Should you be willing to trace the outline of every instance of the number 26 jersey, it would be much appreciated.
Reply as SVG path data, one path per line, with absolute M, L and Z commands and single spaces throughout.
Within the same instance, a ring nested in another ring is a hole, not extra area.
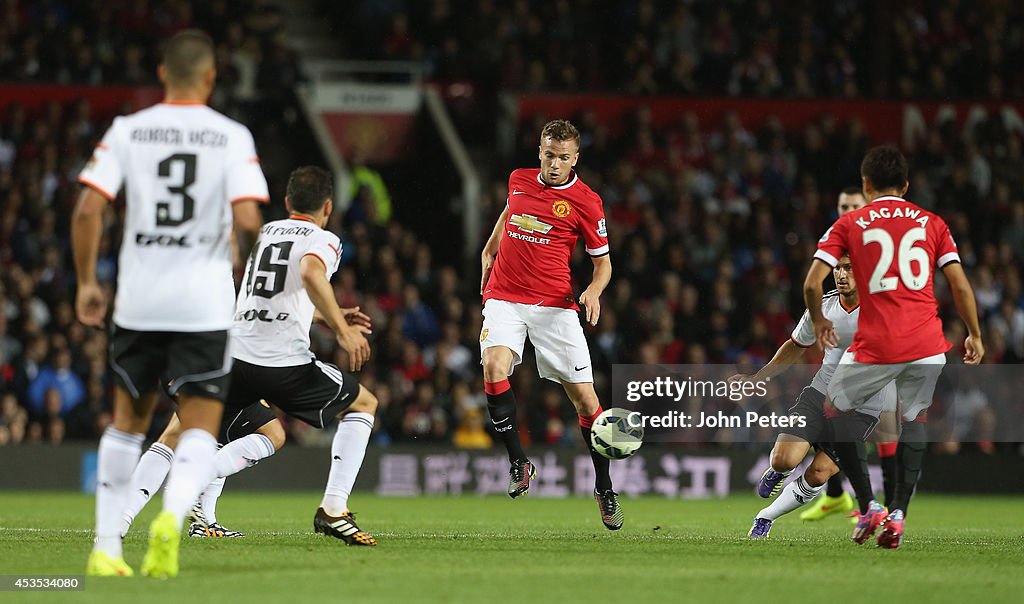
M 200 103 L 161 103 L 130 115 L 115 118 L 78 180 L 113 201 L 123 184 L 126 198 L 124 233 L 119 258 L 118 281 L 113 320 L 118 327 L 142 331 L 196 332 L 224 330 L 231 328 L 234 293 L 230 249 L 233 203 L 246 200 L 269 201 L 266 181 L 260 167 L 251 132 L 244 126 Z
M 294 215 L 288 219 L 271 222 L 262 227 L 258 241 L 250 255 L 236 305 L 232 335 L 232 355 L 236 358 L 249 363 L 269 367 L 287 367 L 308 364 L 311 358 L 309 334 L 315 307 L 306 291 L 301 276 L 300 265 L 304 256 L 311 255 L 323 262 L 328 281 L 337 269 L 340 261 L 341 243 L 336 235 L 319 227 L 304 217 Z
M 961 262 L 956 245 L 947 225 L 942 218 L 898 197 L 879 197 L 869 204 L 838 219 L 819 241 L 814 257 L 834 267 L 842 255 L 849 254 L 860 297 L 861 309 L 858 328 L 850 348 L 857 362 L 872 364 L 896 364 L 925 358 L 948 351 L 951 346 L 944 336 L 934 291 L 934 272 L 952 262 Z

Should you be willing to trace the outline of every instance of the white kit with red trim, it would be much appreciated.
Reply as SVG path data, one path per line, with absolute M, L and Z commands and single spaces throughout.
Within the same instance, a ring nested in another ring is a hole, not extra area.
M 245 200 L 270 201 L 250 130 L 201 103 L 161 103 L 130 115 L 115 118 L 78 180 L 113 201 L 124 185 L 127 212 L 119 261 L 118 287 L 113 321 L 122 328 L 144 331 L 197 332 L 230 329 L 234 296 L 230 248 L 232 223 L 231 203 Z
M 840 360 L 852 342 L 858 327 L 860 306 L 847 307 L 838 291 L 834 290 L 822 296 L 822 310 L 825 317 L 832 322 L 839 340 L 836 347 L 825 350 L 822 364 L 809 385 L 824 394 Z M 803 348 L 811 347 L 816 341 L 813 323 L 810 318 L 809 314 L 806 310 L 791 335 L 793 342 Z
M 321 228 L 303 216 L 294 215 L 287 219 L 270 222 L 262 227 L 259 239 L 248 260 L 236 305 L 235 320 L 232 329 L 233 358 L 266 367 L 285 367 L 309 364 L 311 358 L 309 333 L 314 312 L 314 305 L 305 290 L 299 265 L 305 256 L 317 257 L 323 264 L 328 281 L 340 264 L 341 242 L 336 235 Z

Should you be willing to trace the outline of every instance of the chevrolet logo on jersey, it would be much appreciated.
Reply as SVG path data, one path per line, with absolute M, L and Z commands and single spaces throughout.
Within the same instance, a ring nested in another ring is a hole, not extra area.
M 538 220 L 536 216 L 525 214 L 521 215 L 515 213 L 508 221 L 517 227 L 521 231 L 528 233 L 533 233 L 537 232 L 541 234 L 547 234 L 551 229 L 554 226 Z

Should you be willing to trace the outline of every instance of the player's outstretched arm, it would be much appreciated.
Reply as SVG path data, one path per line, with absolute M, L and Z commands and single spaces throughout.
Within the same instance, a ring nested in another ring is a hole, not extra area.
M 326 276 L 326 268 L 320 258 L 312 254 L 306 254 L 300 262 L 300 273 L 305 289 L 317 312 L 323 317 L 324 321 L 333 331 L 339 344 L 349 355 L 349 371 L 357 371 L 370 358 L 370 346 L 363 333 L 364 328 L 357 325 L 350 325 L 338 305 L 333 290 Z
M 482 275 L 480 287 L 480 294 L 483 295 L 485 286 L 497 255 L 500 243 L 503 227 L 507 220 L 509 210 L 507 205 L 500 215 L 484 247 L 481 255 L 482 271 Z
M 762 381 L 776 377 L 786 371 L 790 365 L 794 364 L 802 358 L 804 349 L 796 345 L 792 339 L 787 339 L 779 348 L 771 360 L 753 375 L 738 374 L 730 377 L 728 381 L 750 381 L 755 382 Z
M 967 328 L 968 335 L 964 343 L 965 348 L 964 363 L 975 365 L 980 363 L 984 355 L 984 349 L 974 293 L 961 264 L 957 262 L 949 262 L 942 269 L 952 293 L 954 302 L 960 316 Z
M 838 337 L 831 322 L 823 315 L 822 306 L 823 282 L 832 268 L 820 259 L 814 258 L 805 280 L 804 289 L 804 300 L 814 327 L 816 339 L 821 346 L 826 349 L 834 348 L 838 343 Z
M 80 322 L 88 326 L 103 327 L 107 308 L 107 302 L 103 291 L 96 278 L 96 269 L 98 250 L 102 235 L 102 226 L 103 214 L 108 204 L 108 199 L 91 187 L 85 186 L 79 196 L 72 216 L 71 233 L 73 255 L 77 280 L 76 313 Z
M 600 296 L 610 282 L 612 271 L 610 255 L 606 254 L 601 256 L 591 258 L 594 265 L 593 275 L 591 283 L 581 295 L 579 301 L 584 306 L 586 313 L 586 321 L 593 326 L 597 325 L 600 314 Z

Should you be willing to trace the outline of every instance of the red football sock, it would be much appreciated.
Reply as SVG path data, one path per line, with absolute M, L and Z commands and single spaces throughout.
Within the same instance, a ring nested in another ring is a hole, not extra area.
M 509 380 L 507 378 L 496 382 L 484 382 L 485 389 L 485 393 L 489 395 L 499 395 L 509 390 L 510 386 Z
M 592 427 L 593 423 L 597 418 L 603 411 L 603 408 L 599 405 L 597 410 L 594 414 L 590 416 L 578 415 L 578 422 L 580 426 L 589 429 Z
M 897 442 L 885 442 L 883 443 L 877 443 L 876 445 L 878 456 L 881 458 L 895 456 L 898 444 Z

